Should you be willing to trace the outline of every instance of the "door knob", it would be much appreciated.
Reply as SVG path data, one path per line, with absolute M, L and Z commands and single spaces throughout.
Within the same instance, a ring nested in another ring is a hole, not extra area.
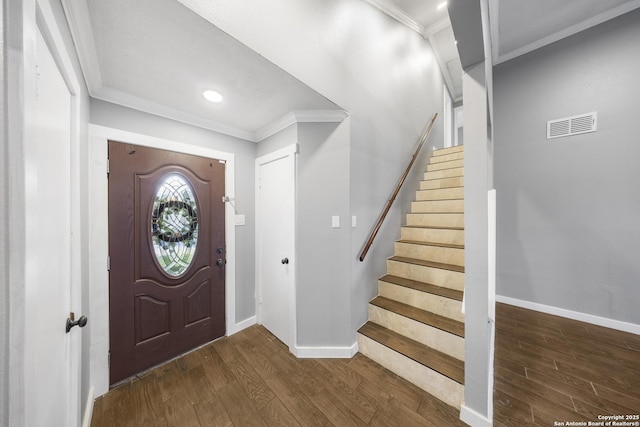
M 283 264 L 289 264 L 289 262 L 288 257 L 287 259 L 286 257 L 282 259 L 281 262 Z
M 71 312 L 71 317 L 66 320 L 66 333 L 69 333 L 72 327 L 77 326 L 81 327 L 80 328 L 84 327 L 87 323 L 87 318 L 86 316 L 82 316 L 76 321 L 72 320 L 74 316 Z
M 216 265 L 221 266 L 225 264 L 226 264 L 226 260 L 225 260 L 221 258 L 220 258 L 216 261 Z

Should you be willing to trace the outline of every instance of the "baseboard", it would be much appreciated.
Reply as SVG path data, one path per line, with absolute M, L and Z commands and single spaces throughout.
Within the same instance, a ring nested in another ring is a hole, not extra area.
M 356 340 L 354 344 L 348 347 L 311 347 L 301 346 L 291 347 L 290 350 L 296 357 L 301 358 L 352 358 L 358 351 L 358 344 Z
M 90 387 L 87 398 L 87 402 L 83 417 L 82 427 L 91 427 L 92 416 L 94 404 L 94 387 Z
M 255 324 L 256 324 L 256 316 L 252 316 L 236 324 L 229 327 L 227 331 L 227 336 L 230 336 L 243 330 Z
M 640 334 L 640 325 L 606 318 L 579 312 L 527 301 L 504 296 L 496 295 L 496 302 L 504 303 L 515 306 L 545 313 L 575 320 L 600 326 L 625 332 L 636 334 Z
M 492 427 L 493 425 L 492 421 L 485 416 L 466 406 L 462 405 L 460 413 L 460 419 L 466 423 L 473 427 Z

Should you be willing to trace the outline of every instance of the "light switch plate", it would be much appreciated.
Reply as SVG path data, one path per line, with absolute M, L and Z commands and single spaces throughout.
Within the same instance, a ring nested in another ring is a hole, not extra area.
M 236 215 L 235 218 L 235 225 L 239 226 L 241 225 L 245 225 L 245 215 Z
M 338 216 L 332 216 L 332 228 L 340 228 L 340 217 Z

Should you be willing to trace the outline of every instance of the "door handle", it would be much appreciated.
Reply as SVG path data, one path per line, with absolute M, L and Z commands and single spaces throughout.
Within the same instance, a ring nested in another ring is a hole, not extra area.
M 221 266 L 225 264 L 226 264 L 226 260 L 225 260 L 221 258 L 220 258 L 216 261 L 216 265 Z
M 289 259 L 285 257 L 285 259 L 284 257 L 281 261 L 282 264 L 289 264 Z
M 81 328 L 83 328 L 87 323 L 87 317 L 85 316 L 81 316 L 77 321 L 73 321 L 74 315 L 72 312 L 71 315 L 66 321 L 66 333 L 69 333 L 72 327 L 77 326 Z

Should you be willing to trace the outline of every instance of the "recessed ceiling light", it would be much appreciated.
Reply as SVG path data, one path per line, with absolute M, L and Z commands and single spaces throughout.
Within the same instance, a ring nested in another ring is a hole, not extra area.
M 440 10 L 446 7 L 447 6 L 447 2 L 445 1 L 437 5 L 437 10 Z
M 207 100 L 211 102 L 218 103 L 222 101 L 223 97 L 219 92 L 211 90 L 207 90 L 203 92 L 203 97 Z

